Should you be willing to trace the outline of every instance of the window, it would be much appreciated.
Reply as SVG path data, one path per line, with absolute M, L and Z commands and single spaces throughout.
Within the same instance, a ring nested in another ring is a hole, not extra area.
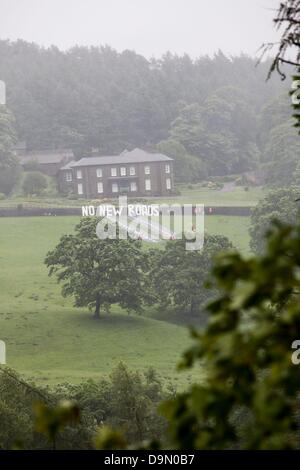
M 117 193 L 118 191 L 118 184 L 117 183 L 113 183 L 112 186 L 112 191 L 113 193 Z
M 111 176 L 115 177 L 116 175 L 117 177 L 117 169 L 115 168 L 111 168 Z
M 146 179 L 145 182 L 145 189 L 147 190 L 151 190 L 151 181 L 150 179 Z
M 78 185 L 78 194 L 81 195 L 83 194 L 83 186 L 80 182 Z
M 168 178 L 166 180 L 166 187 L 169 191 L 171 188 L 171 180 L 172 179 Z
M 135 182 L 131 182 L 130 187 L 131 192 L 133 192 L 137 191 L 137 183 Z
M 66 182 L 72 182 L 72 172 L 67 172 L 65 175 Z
M 136 174 L 135 167 L 131 166 L 133 167 L 130 167 L 130 175 L 133 176 Z
M 102 169 L 101 168 L 97 168 L 97 177 L 100 178 L 102 177 Z
M 150 167 L 149 166 L 145 166 L 144 170 L 145 172 L 145 174 L 148 174 L 146 175 L 150 174 Z
M 122 167 L 121 166 L 120 171 L 121 176 L 126 176 L 126 167 Z
M 97 189 L 98 193 L 103 193 L 103 184 L 102 182 L 98 182 L 97 185 Z
M 170 172 L 170 166 L 171 165 L 167 164 L 165 166 L 165 173 L 169 174 Z
M 77 170 L 77 179 L 82 179 L 82 171 L 81 170 Z

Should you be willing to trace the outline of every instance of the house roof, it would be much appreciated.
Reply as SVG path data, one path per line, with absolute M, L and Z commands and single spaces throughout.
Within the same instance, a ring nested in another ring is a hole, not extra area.
M 74 165 L 77 162 L 74 160 L 70 160 L 72 161 L 69 161 L 66 165 L 59 169 L 62 170 L 71 170 Z
M 66 149 L 61 150 L 52 150 L 36 151 L 26 152 L 24 155 L 20 156 L 20 163 L 25 164 L 29 162 L 34 161 L 40 164 L 51 164 L 60 163 L 66 159 L 70 159 L 74 157 L 72 150 Z
M 96 156 L 84 158 L 81 159 L 71 166 L 74 167 L 83 167 L 90 166 L 119 164 L 155 162 L 172 161 L 173 159 L 159 153 L 150 153 L 145 151 L 137 148 L 132 151 L 123 151 L 120 155 L 110 156 Z

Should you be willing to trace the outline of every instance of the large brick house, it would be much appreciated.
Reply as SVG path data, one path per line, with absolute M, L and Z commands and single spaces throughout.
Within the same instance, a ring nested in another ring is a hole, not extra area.
M 115 197 L 121 194 L 126 194 L 129 196 L 161 196 L 170 194 L 173 188 L 173 160 L 165 155 L 158 153 L 150 153 L 137 148 L 132 151 L 125 151 L 116 156 L 95 156 L 84 158 L 76 162 L 72 161 L 60 169 L 58 176 L 59 190 L 64 193 L 73 192 L 79 196 L 88 199 L 106 197 Z

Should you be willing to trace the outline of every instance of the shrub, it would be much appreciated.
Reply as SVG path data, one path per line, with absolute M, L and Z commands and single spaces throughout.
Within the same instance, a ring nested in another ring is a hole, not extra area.
M 175 196 L 179 196 L 181 195 L 181 191 L 177 188 L 175 188 L 171 190 L 170 193 L 171 195 Z
M 221 189 L 224 186 L 220 183 L 209 181 L 207 184 L 207 188 L 213 190 Z
M 0 173 L 0 192 L 4 194 L 8 195 L 11 193 L 15 186 L 18 180 L 20 173 L 20 167 L 16 164 L 14 164 L 7 168 L 1 168 Z
M 29 172 L 35 171 L 39 171 L 39 165 L 37 161 L 36 160 L 32 160 L 22 165 L 25 171 L 31 171 Z
M 47 187 L 47 180 L 45 176 L 41 173 L 36 171 L 34 172 L 30 172 L 26 175 L 22 185 L 23 191 L 25 195 L 35 195 L 33 194 L 40 195 Z
M 67 199 L 72 200 L 77 200 L 79 199 L 77 195 L 74 193 L 70 192 L 67 196 Z

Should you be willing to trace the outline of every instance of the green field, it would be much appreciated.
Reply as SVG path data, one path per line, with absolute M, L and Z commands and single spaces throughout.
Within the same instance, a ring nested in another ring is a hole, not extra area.
M 252 207 L 256 205 L 261 198 L 263 198 L 266 192 L 263 188 L 257 187 L 249 188 L 246 192 L 244 187 L 235 187 L 231 190 L 227 191 L 210 189 L 198 187 L 196 185 L 191 190 L 186 186 L 179 186 L 178 188 L 181 193 L 180 197 L 167 199 L 170 202 L 174 202 L 199 204 L 203 204 L 207 206 L 239 206 Z
M 260 187 L 250 188 L 246 192 L 244 188 L 238 186 L 228 191 L 207 189 L 194 184 L 192 190 L 188 186 L 178 185 L 181 195 L 165 198 L 148 198 L 149 202 L 156 201 L 153 203 L 180 203 L 185 204 L 193 203 L 204 204 L 208 206 L 255 206 L 260 199 L 265 195 L 266 191 Z M 0 201 L 0 207 L 15 207 L 19 204 L 25 206 L 58 207 L 81 207 L 82 205 L 91 204 L 97 205 L 103 202 L 99 199 L 94 201 L 81 199 L 69 199 L 61 196 L 27 197 L 22 196 L 16 192 L 15 196 Z
M 43 261 L 48 250 L 53 248 L 62 234 L 71 232 L 79 218 L 75 217 L 38 217 L 34 218 L 0 218 L 0 338 L 7 343 L 7 364 L 23 374 L 37 381 L 51 384 L 64 381 L 74 382 L 108 373 L 118 361 L 123 360 L 132 368 L 143 369 L 149 366 L 155 367 L 164 377 L 182 385 L 200 373 L 180 375 L 175 372 L 175 366 L 182 352 L 190 343 L 186 327 L 152 318 L 148 314 L 143 317 L 134 315 L 128 316 L 115 307 L 110 314 L 97 323 L 86 309 L 74 309 L 71 299 L 62 298 L 59 287 L 53 279 L 48 277 Z M 210 216 L 205 218 L 208 232 L 227 235 L 237 247 L 247 252 L 248 248 L 248 218 Z

